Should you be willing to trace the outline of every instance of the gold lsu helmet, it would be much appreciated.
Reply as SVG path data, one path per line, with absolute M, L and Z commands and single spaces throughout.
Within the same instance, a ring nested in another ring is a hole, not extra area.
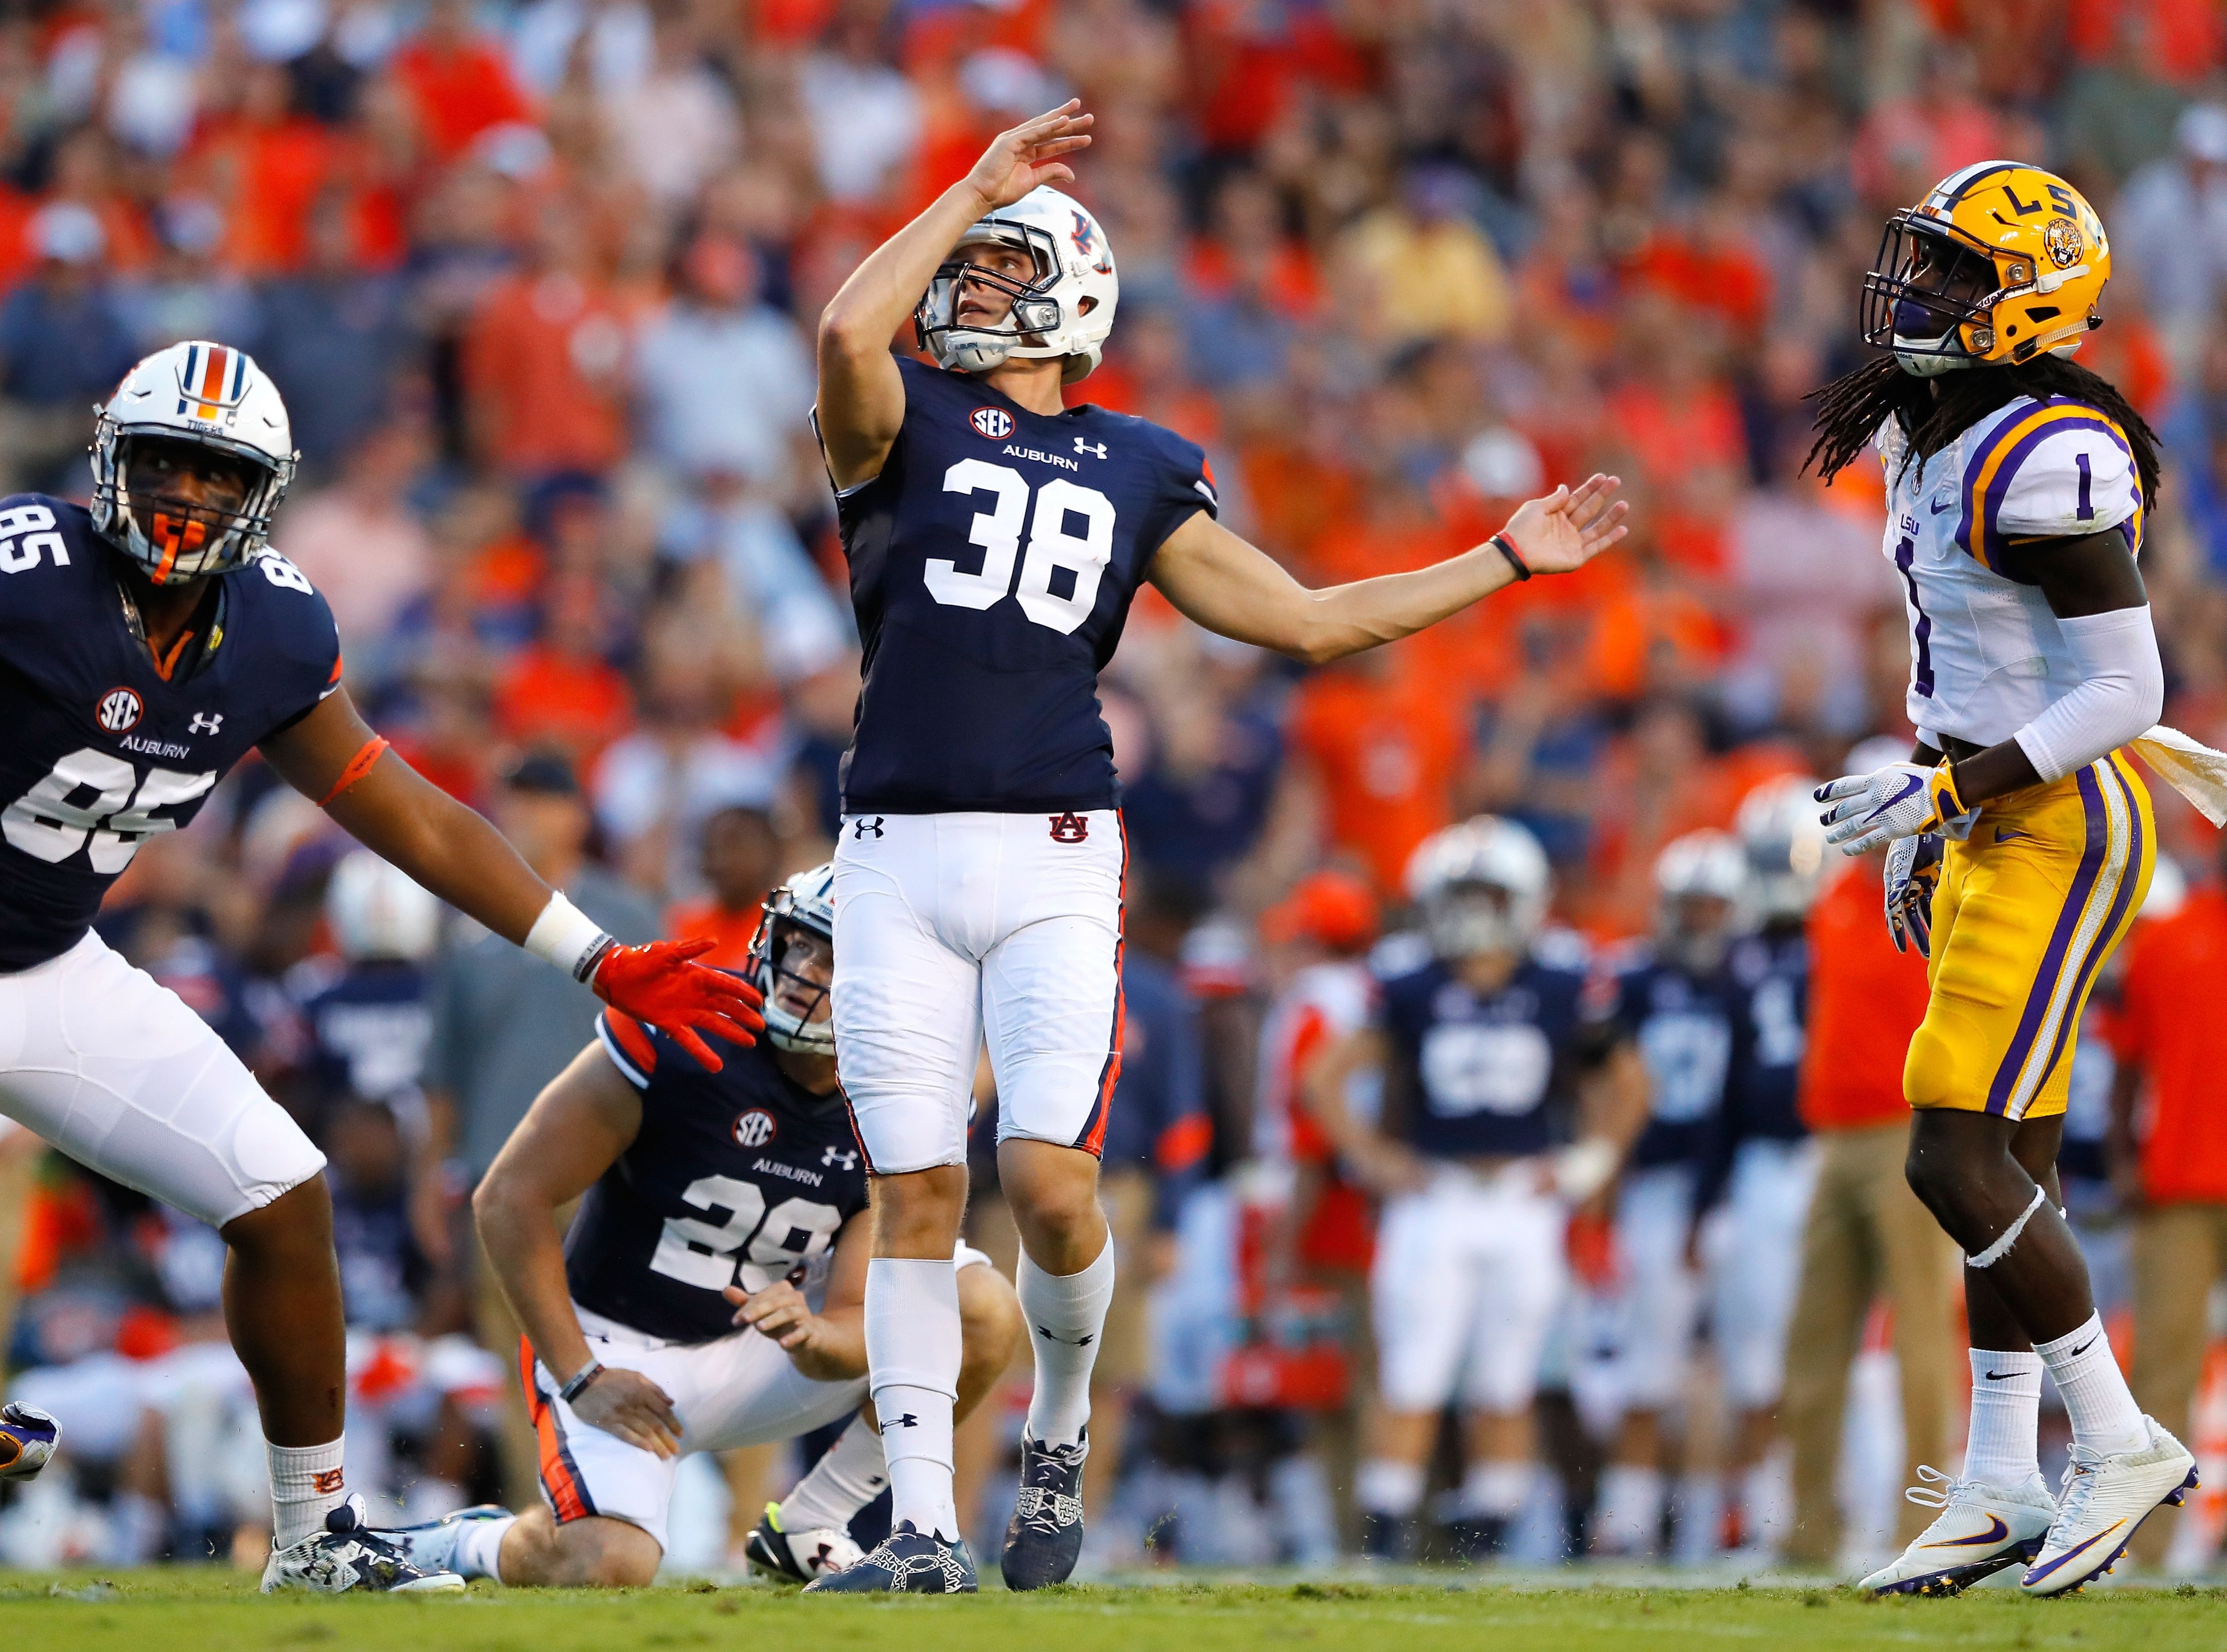
M 1866 343 L 1892 351 L 1904 371 L 1923 378 L 1980 364 L 2025 362 L 2043 351 L 2070 354 L 2101 320 L 2097 306 L 2112 270 L 2103 226 L 2086 201 L 2062 178 L 2038 168 L 2007 161 L 1988 161 L 1966 167 L 1944 179 L 1918 205 L 1891 215 L 1873 266 L 1865 278 L 1861 328 Z

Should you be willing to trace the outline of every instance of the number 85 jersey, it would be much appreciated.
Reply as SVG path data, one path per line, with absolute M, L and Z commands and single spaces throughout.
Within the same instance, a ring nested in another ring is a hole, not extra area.
M 188 823 L 224 774 L 259 742 L 297 722 L 339 686 L 341 663 L 335 626 L 325 602 L 291 564 L 271 553 L 217 577 L 169 660 L 158 665 L 141 634 L 122 580 L 122 558 L 94 533 L 85 508 L 45 496 L 18 494 L 0 501 L 0 723 L 8 731 L 0 746 L 0 972 L 22 971 L 61 954 L 84 936 L 108 888 L 148 838 Z
M 2019 398 L 1975 421 L 1943 450 L 1904 469 L 1905 440 L 1894 419 L 1885 422 L 1876 441 L 1891 488 L 1884 551 L 1902 579 L 1910 624 L 1912 667 L 1905 711 L 1911 725 L 1936 746 L 1943 735 L 1985 746 L 2007 739 L 2079 681 L 2057 620 L 2038 587 L 2015 581 L 2004 571 L 2008 549 L 2025 539 L 2087 536 L 2117 528 L 2133 552 L 2141 550 L 2144 508 L 2136 468 L 2123 431 L 2095 407 L 2067 398 Z
M 1215 488 L 1200 449 L 1150 422 L 1087 405 L 1037 415 L 972 378 L 900 358 L 907 406 L 899 435 L 879 475 L 838 495 L 839 520 L 863 648 L 863 686 L 842 780 L 845 813 L 1083 813 L 1118 803 L 1111 741 L 1096 699 L 1096 675 L 1115 650 L 1133 594 L 1159 545 L 1196 512 L 1217 508 Z

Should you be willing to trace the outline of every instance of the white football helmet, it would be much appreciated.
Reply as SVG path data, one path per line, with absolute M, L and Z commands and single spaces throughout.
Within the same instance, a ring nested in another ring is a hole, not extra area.
M 1120 284 L 1105 232 L 1094 215 L 1071 197 L 1050 186 L 1040 186 L 1019 201 L 979 219 L 966 232 L 936 273 L 915 312 L 916 337 L 942 367 L 970 373 L 985 372 L 1013 357 L 1063 359 L 1062 382 L 1073 383 L 1096 368 L 1113 324 Z M 1009 295 L 1013 303 L 1004 325 L 988 328 L 960 327 L 956 320 L 961 283 L 969 281 Z M 1031 254 L 1035 275 L 1025 283 L 983 269 L 965 258 L 967 247 L 987 244 L 1013 247 Z
M 90 513 L 96 531 L 138 564 L 153 584 L 172 584 L 218 575 L 240 566 L 266 549 L 271 520 L 293 479 L 297 462 L 286 409 L 275 384 L 242 350 L 206 341 L 170 345 L 137 363 L 99 412 L 91 456 L 94 488 Z M 201 445 L 245 463 L 248 480 L 246 497 L 237 512 L 190 513 L 173 522 L 169 513 L 157 513 L 152 533 L 134 512 L 128 483 L 132 444 L 151 437 Z
M 1812 906 L 1820 888 L 1824 864 L 1825 837 L 1814 794 L 1820 781 L 1806 777 L 1786 777 L 1758 786 L 1741 801 L 1734 828 L 1746 854 L 1757 914 L 1763 922 L 1783 922 L 1800 918 Z
M 800 929 L 824 938 L 831 949 L 833 943 L 833 863 L 824 864 L 794 876 L 767 896 L 750 951 L 752 977 L 763 994 L 766 1036 L 775 1048 L 798 1052 L 832 1056 L 835 1050 L 832 1017 L 812 1019 L 830 991 L 826 985 L 805 981 L 783 968 L 788 929 Z M 784 982 L 807 999 L 801 1012 L 784 1005 L 781 991 Z
M 1722 960 L 1735 929 L 1739 927 L 1749 888 L 1747 859 L 1740 842 L 1727 832 L 1705 828 L 1675 839 L 1660 852 L 1654 870 L 1658 896 L 1656 945 L 1664 956 L 1699 972 L 1712 969 Z M 1693 923 L 1688 902 L 1694 897 L 1712 898 L 1726 903 L 1722 921 L 1701 928 Z
M 348 960 L 386 959 L 420 961 L 431 954 L 438 941 L 442 903 L 407 875 L 368 850 L 354 850 L 335 864 L 326 892 L 326 915 L 336 944 Z
M 1516 822 L 1485 814 L 1441 830 L 1419 845 L 1408 863 L 1405 878 L 1410 899 L 1420 909 L 1433 954 L 1450 960 L 1527 947 L 1546 919 L 1550 890 L 1550 873 L 1546 856 L 1534 835 Z

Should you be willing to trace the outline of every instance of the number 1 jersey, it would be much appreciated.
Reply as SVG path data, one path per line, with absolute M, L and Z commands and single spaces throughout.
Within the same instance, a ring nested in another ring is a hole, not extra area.
M 1111 741 L 1096 698 L 1096 677 L 1115 649 L 1134 593 L 1158 546 L 1196 511 L 1218 508 L 1214 484 L 1200 448 L 1147 421 L 1084 405 L 1048 417 L 1028 411 L 975 379 L 900 358 L 907 407 L 899 435 L 879 475 L 838 495 L 839 520 L 862 644 L 864 683 L 840 780 L 845 813 L 1088 812 L 1119 802 Z
M 339 685 L 341 664 L 335 626 L 327 604 L 294 565 L 271 553 L 218 577 L 167 667 L 158 667 L 125 600 L 121 557 L 94 533 L 86 509 L 61 501 L 26 494 L 0 500 L 0 718 L 10 730 L 0 754 L 0 973 L 24 970 L 66 953 L 86 934 L 106 890 L 149 837 L 189 822 L 221 776 L 257 743 L 297 722 Z

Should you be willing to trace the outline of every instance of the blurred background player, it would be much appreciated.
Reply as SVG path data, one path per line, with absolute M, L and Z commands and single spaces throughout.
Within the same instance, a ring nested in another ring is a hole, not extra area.
M 1421 1502 L 1443 1410 L 1460 1400 L 1464 1472 L 1452 1539 L 1462 1560 L 1493 1555 L 1531 1493 L 1536 1454 L 1531 1406 L 1547 1336 L 1564 1294 L 1563 1246 L 1569 1209 L 1605 1189 L 1643 1118 L 1644 1085 L 1631 1044 L 1587 1024 L 1583 951 L 1570 936 L 1541 938 L 1548 898 L 1548 865 L 1535 839 L 1514 821 L 1482 816 L 1436 834 L 1416 850 L 1408 880 L 1430 958 L 1381 981 L 1373 1017 L 1311 1067 L 1305 1090 L 1311 1115 L 1348 1171 L 1384 1198 L 1371 1281 L 1379 1390 L 1356 1487 L 1367 1554 L 1382 1560 L 1413 1558 L 1412 1520 Z M 1366 1070 L 1382 1080 L 1382 1112 L 1373 1120 L 1348 1106 L 1355 1077 Z
M 766 1000 L 766 1043 L 709 1071 L 657 1027 L 606 1011 L 593 1043 L 538 1099 L 474 1195 L 481 1234 L 524 1333 L 520 1362 L 539 1445 L 543 1503 L 522 1515 L 483 1506 L 395 1534 L 420 1566 L 515 1585 L 645 1585 L 654 1579 L 667 1542 L 667 1518 L 680 1456 L 791 1439 L 850 1417 L 866 1398 L 863 1295 L 867 1247 L 866 1181 L 836 1080 L 828 998 L 833 955 L 831 869 L 822 866 L 795 876 L 767 899 L 750 964 Z M 804 1584 L 858 1560 L 848 1523 L 886 1484 L 879 1439 L 864 1418 L 852 1423 L 784 1502 L 769 1507 L 750 1541 L 752 1561 Z M 1023 1330 L 1011 1289 L 979 1253 L 961 1247 L 954 1262 L 967 1340 L 959 1404 L 971 1411 L 1013 1357 Z M 580 1209 L 560 1241 L 556 1213 L 577 1199 Z
M 1017 1286 L 1034 1336 L 1035 1380 L 1018 1495 L 999 1563 L 1011 1588 L 1063 1582 L 1081 1554 L 1089 1381 L 1116 1268 L 1097 1194 L 1097 1158 L 1120 1059 L 1122 838 L 1113 749 L 1095 687 L 1143 582 L 1205 630 L 1318 664 L 1426 629 L 1534 572 L 1573 571 L 1623 536 L 1616 479 L 1602 475 L 1527 503 L 1487 542 L 1424 567 L 1311 591 L 1267 554 L 1216 522 L 1219 497 L 1202 449 L 1165 427 L 1065 400 L 1062 390 L 1097 367 L 1114 319 L 1120 280 L 1103 226 L 1061 190 L 1094 121 L 1075 100 L 998 136 L 970 170 L 854 270 L 821 315 L 816 425 L 833 484 L 865 655 L 856 726 L 843 769 L 835 911 L 844 938 L 833 1000 L 846 1091 L 877 1187 L 867 1311 L 877 1409 L 920 1419 L 890 1447 L 896 1523 L 889 1542 L 814 1590 L 965 1591 L 975 1585 L 953 1499 L 950 1419 L 959 1324 L 947 1264 L 965 1206 L 967 1124 L 978 1054 L 986 1039 L 997 1084 L 1000 1183 L 1023 1241 Z M 935 367 L 891 354 L 890 341 L 909 315 Z
M 1732 834 L 1709 828 L 1668 844 L 1656 861 L 1656 935 L 1616 970 L 1614 1016 L 1643 1061 L 1647 1116 L 1617 1190 L 1613 1364 L 1610 1385 L 1620 1414 L 1592 1528 L 1595 1547 L 1613 1554 L 1647 1555 L 1657 1548 L 1665 1513 L 1668 1465 L 1679 1452 L 1664 1420 L 1683 1401 L 1701 1295 L 1694 1238 L 1701 1176 L 1720 1125 L 1740 1006 L 1726 959 L 1742 923 L 1749 877 L 1745 852 Z M 1681 1490 L 1677 1540 L 1682 1555 L 1704 1553 L 1718 1535 L 1714 1501 L 1698 1476 Z

